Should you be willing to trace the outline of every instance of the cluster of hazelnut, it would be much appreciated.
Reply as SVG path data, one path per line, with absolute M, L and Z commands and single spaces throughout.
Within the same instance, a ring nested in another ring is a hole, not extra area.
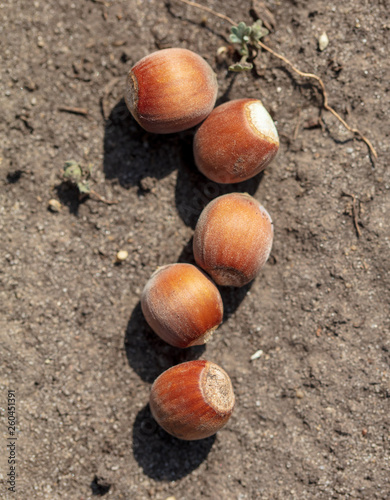
M 207 178 L 219 183 L 234 183 L 249 179 L 262 171 L 276 155 L 279 145 L 278 135 L 272 119 L 260 101 L 255 99 L 242 99 L 231 101 L 214 108 L 218 89 L 215 72 L 202 57 L 186 49 L 172 48 L 153 53 L 140 60 L 129 72 L 125 97 L 127 105 L 133 116 L 145 130 L 155 133 L 174 133 L 194 127 L 205 120 L 197 130 L 194 140 L 194 156 L 197 167 Z M 190 264 L 172 264 L 158 268 L 148 281 L 142 293 L 141 306 L 146 320 L 155 333 L 171 345 L 182 348 L 206 343 L 223 319 L 223 303 L 217 285 L 241 287 L 253 280 L 267 260 L 272 246 L 273 228 L 270 216 L 260 203 L 248 194 L 233 193 L 217 197 L 206 206 L 200 216 L 194 232 L 193 249 L 197 267 Z M 214 362 L 197 360 L 180 364 L 167 370 L 156 379 L 151 389 L 150 406 L 153 417 L 169 433 L 178 438 L 188 440 L 202 439 L 216 433 L 230 418 L 235 401 L 232 385 L 228 374 Z

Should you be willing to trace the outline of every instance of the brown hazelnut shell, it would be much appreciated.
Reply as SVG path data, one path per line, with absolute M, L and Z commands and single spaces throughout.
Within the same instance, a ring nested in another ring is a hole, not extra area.
M 273 239 L 273 227 L 271 217 L 262 205 L 247 193 L 231 193 L 219 197 L 210 202 L 203 210 L 195 228 L 193 244 L 194 255 L 196 263 L 209 274 L 218 285 L 241 287 L 253 280 L 268 259 L 271 250 Z
M 146 284 L 141 297 L 141 307 L 146 320 L 155 333 L 168 343 L 174 346 L 182 348 L 203 344 L 208 341 L 214 331 L 223 320 L 223 305 L 221 296 L 216 286 L 206 274 L 195 266 L 189 264 L 179 263 L 161 267 L 156 270 Z
M 131 69 L 128 75 L 125 96 L 126 103 L 133 116 L 144 129 L 150 132 L 162 134 L 174 133 L 188 129 L 198 124 L 208 116 L 214 107 L 217 95 L 218 87 L 215 73 L 207 62 L 199 55 L 189 50 L 180 48 L 169 48 L 152 53 L 138 61 Z
M 165 431 L 178 438 L 185 440 L 196 440 L 205 438 L 214 434 L 226 424 L 230 417 L 234 407 L 235 399 L 231 382 L 226 372 L 216 364 L 206 360 L 196 360 L 177 365 L 162 373 L 155 381 L 152 387 L 150 397 L 150 406 L 153 417 Z
M 263 170 L 274 159 L 279 147 L 279 137 L 272 118 L 266 110 L 260 100 L 250 98 L 234 100 L 223 104 L 215 108 L 205 121 L 201 125 L 195 134 L 193 147 L 195 162 L 198 168 L 207 178 L 219 183 L 237 183 L 251 178 Z

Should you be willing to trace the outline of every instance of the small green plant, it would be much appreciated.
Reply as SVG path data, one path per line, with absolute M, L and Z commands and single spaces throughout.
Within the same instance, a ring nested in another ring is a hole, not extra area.
M 88 166 L 84 168 L 80 164 L 73 160 L 65 162 L 63 169 L 63 176 L 65 180 L 74 185 L 78 188 L 80 194 L 91 194 L 91 189 L 89 180 L 91 176 L 93 167 L 92 164 L 88 164 Z
M 88 164 L 85 168 L 74 160 L 70 160 L 65 162 L 63 169 L 63 176 L 64 180 L 72 185 L 76 186 L 79 192 L 80 198 L 88 196 L 92 196 L 99 201 L 108 204 L 116 204 L 118 201 L 111 201 L 107 200 L 91 188 L 90 181 L 92 177 L 93 164 Z
M 231 26 L 230 42 L 241 45 L 238 51 L 241 56 L 241 60 L 237 63 L 234 64 L 229 67 L 229 71 L 237 72 L 250 71 L 253 67 L 252 63 L 248 62 L 248 58 L 253 58 L 256 56 L 258 49 L 258 41 L 270 32 L 263 26 L 262 20 L 257 20 L 253 25 L 247 26 L 244 22 L 240 22 L 237 26 Z M 251 47 L 255 49 L 253 57 L 250 52 Z

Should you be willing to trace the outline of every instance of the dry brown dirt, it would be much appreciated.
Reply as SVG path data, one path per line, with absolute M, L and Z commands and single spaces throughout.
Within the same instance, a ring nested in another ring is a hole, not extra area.
M 303 69 L 323 77 L 332 107 L 371 139 L 380 157 L 373 163 L 365 144 L 356 140 L 327 112 L 321 113 L 323 128 L 317 125 L 322 96 L 316 85 L 298 76 L 269 54 L 259 54 L 254 72 L 237 75 L 227 72 L 227 63 L 216 58 L 218 48 L 228 44 L 228 23 L 173 0 L 4 0 L 0 3 L 1 77 L 1 116 L 0 185 L 1 205 L 0 334 L 1 498 L 30 499 L 164 499 L 173 495 L 177 500 L 328 499 L 390 499 L 389 466 L 390 382 L 389 297 L 390 239 L 389 208 L 389 5 L 387 1 L 346 0 L 342 2 L 319 0 L 266 1 L 275 16 L 275 29 L 266 39 L 267 44 Z M 145 133 L 128 114 L 122 99 L 125 77 L 132 64 L 153 50 L 176 46 L 188 48 L 204 56 L 218 74 L 219 101 L 252 96 L 262 99 L 276 121 L 282 142 L 277 159 L 259 177 L 239 185 L 220 187 L 198 174 L 192 159 L 192 131 L 164 137 Z M 258 278 L 243 290 L 222 290 L 227 318 L 206 347 L 182 351 L 158 341 L 143 319 L 139 304 L 141 289 L 157 266 L 178 261 L 192 262 L 191 236 L 202 207 L 217 195 L 236 190 L 249 192 L 265 205 L 274 220 L 275 236 L 271 257 Z M 238 402 L 229 424 L 213 438 L 187 444 L 170 437 L 153 422 L 147 403 L 152 380 L 169 366 L 200 356 L 220 364 L 231 376 Z M 93 166 L 94 190 L 119 204 L 107 205 L 91 199 L 79 200 L 77 192 L 60 179 L 64 162 L 71 159 Z M 7 390 L 16 390 L 17 439 L 16 494 L 7 491 Z M 206 0 L 202 3 L 237 20 L 251 23 L 250 1 Z M 86 107 L 87 117 L 59 111 L 60 106 Z M 317 38 L 325 30 L 331 43 L 323 52 L 318 50 Z M 129 257 L 121 266 L 114 263 L 117 250 L 128 250 Z M 55 198 L 63 205 L 58 214 L 48 210 L 48 200 Z M 250 357 L 260 349 L 263 355 L 251 362 Z

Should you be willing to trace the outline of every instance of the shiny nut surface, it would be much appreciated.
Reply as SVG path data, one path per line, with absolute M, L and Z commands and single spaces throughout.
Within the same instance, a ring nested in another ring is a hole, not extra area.
M 196 263 L 210 275 L 218 285 L 241 287 L 253 280 L 268 259 L 271 250 L 273 239 L 273 228 L 270 216 L 263 206 L 249 194 L 233 193 L 218 197 L 209 203 L 202 212 L 195 229 L 193 245 L 195 259 Z
M 135 64 L 128 74 L 125 96 L 126 103 L 133 116 L 145 130 L 155 133 L 173 133 L 188 129 L 198 124 L 207 117 L 214 107 L 217 95 L 218 87 L 215 74 L 207 62 L 199 55 L 186 49 L 176 48 L 171 48 L 155 52 L 145 57 Z
M 195 440 L 205 438 L 214 434 L 226 424 L 233 410 L 235 401 L 232 385 L 229 377 L 225 371 L 215 363 L 203 360 L 197 360 L 184 363 L 175 366 L 162 373 L 155 381 L 151 389 L 150 406 L 153 417 L 167 432 L 178 438 L 186 440 Z
M 171 345 L 182 348 L 202 344 L 208 341 L 212 333 L 223 320 L 223 306 L 221 297 L 217 288 L 208 276 L 195 266 L 188 264 L 171 264 L 160 268 L 151 276 L 143 291 L 141 299 L 141 307 L 146 320 L 153 330 L 164 340 Z
M 219 183 L 236 183 L 249 179 L 263 170 L 274 158 L 279 148 L 279 140 L 277 130 L 271 117 L 261 102 L 255 99 L 240 99 L 228 102 L 215 108 L 197 131 L 194 140 L 194 152 L 195 162 L 198 168 L 207 178 Z

